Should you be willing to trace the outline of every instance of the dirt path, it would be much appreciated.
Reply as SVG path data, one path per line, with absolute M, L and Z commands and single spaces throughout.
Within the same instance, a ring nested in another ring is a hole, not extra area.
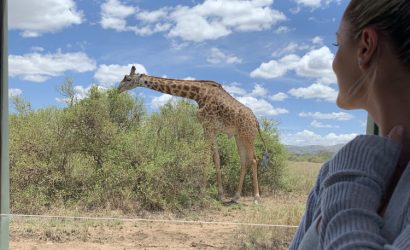
M 225 247 L 229 241 L 233 238 L 236 226 L 205 225 L 157 223 L 146 223 L 138 224 L 126 222 L 121 225 L 112 228 L 96 227 L 90 230 L 84 239 L 76 239 L 78 237 L 71 237 L 75 239 L 66 238 L 61 237 L 52 239 L 52 235 L 49 240 L 40 239 L 36 240 L 23 238 L 12 240 L 10 244 L 10 249 L 28 250 L 41 249 L 49 250 L 54 249 L 99 249 L 103 250 L 116 249 L 213 249 L 220 249 Z

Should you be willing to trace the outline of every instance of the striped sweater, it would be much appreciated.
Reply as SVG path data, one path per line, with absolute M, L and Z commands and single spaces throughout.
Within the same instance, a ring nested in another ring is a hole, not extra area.
M 345 146 L 330 160 L 323 165 L 319 174 L 316 184 L 309 194 L 304 215 L 289 249 L 294 250 L 308 249 L 312 250 L 319 249 L 351 250 L 368 249 L 410 250 L 410 163 L 405 169 L 392 195 L 383 217 L 378 214 L 378 209 L 397 164 L 400 153 L 400 146 L 391 140 L 382 137 L 370 135 L 361 135 L 354 139 Z

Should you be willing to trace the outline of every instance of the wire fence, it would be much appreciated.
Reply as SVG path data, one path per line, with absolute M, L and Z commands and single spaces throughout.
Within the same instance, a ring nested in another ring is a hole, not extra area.
M 47 215 L 37 215 L 15 214 L 0 214 L 1 217 L 7 217 L 11 219 L 14 217 L 17 218 L 26 218 L 49 219 L 74 220 L 82 220 L 105 221 L 138 222 L 170 223 L 179 224 L 208 224 L 227 225 L 244 226 L 280 228 L 297 228 L 298 226 L 291 225 L 271 224 L 249 223 L 237 222 L 215 221 L 186 220 L 158 219 L 133 218 L 109 217 L 99 217 L 77 216 L 69 216 Z

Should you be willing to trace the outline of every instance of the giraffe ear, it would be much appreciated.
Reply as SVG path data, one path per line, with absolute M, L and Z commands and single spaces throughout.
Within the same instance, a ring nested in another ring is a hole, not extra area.
M 134 67 L 136 66 L 132 66 L 131 70 L 130 75 L 135 75 L 136 68 Z

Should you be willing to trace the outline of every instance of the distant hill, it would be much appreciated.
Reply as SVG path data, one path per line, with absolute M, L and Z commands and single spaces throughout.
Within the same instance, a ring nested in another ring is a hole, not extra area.
M 336 144 L 338 145 L 329 146 L 311 145 L 307 146 L 303 146 L 285 145 L 290 154 L 306 154 L 313 155 L 321 153 L 326 153 L 333 154 L 340 150 L 345 144 Z

